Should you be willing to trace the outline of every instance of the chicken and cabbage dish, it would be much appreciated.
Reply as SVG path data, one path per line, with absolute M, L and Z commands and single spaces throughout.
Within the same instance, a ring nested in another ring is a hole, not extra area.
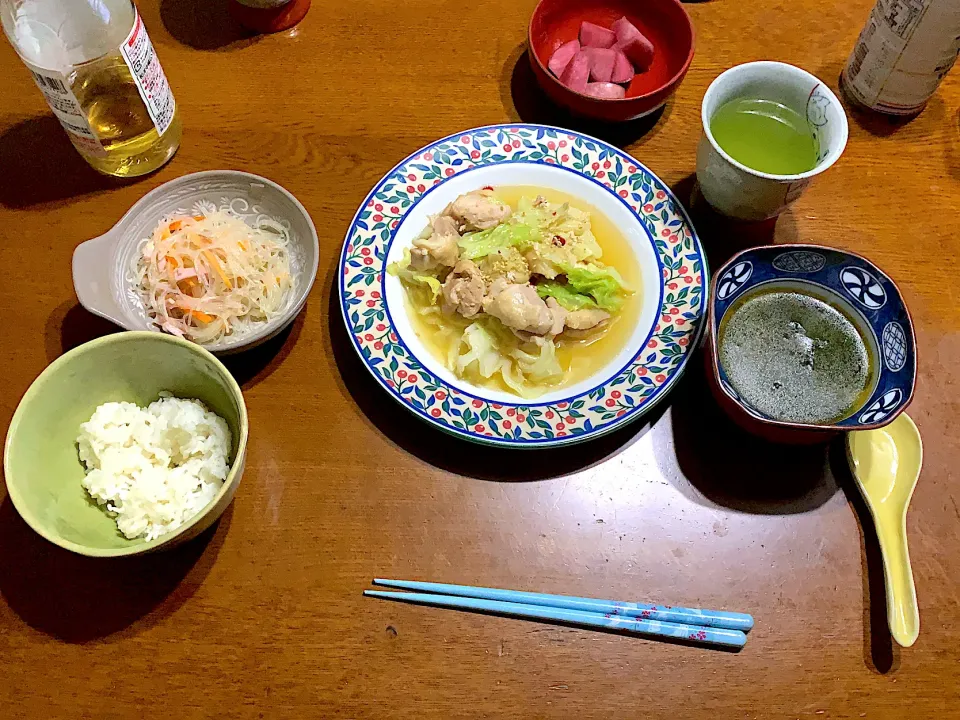
M 440 361 L 458 377 L 478 385 L 495 387 L 529 398 L 580 379 L 603 358 L 588 350 L 606 335 L 633 299 L 633 266 L 624 278 L 618 268 L 601 260 L 604 253 L 591 227 L 597 213 L 575 208 L 569 201 L 549 200 L 544 196 L 564 197 L 556 191 L 509 188 L 486 187 L 459 196 L 431 220 L 400 261 L 390 265 L 388 271 L 400 279 L 405 289 L 408 309 L 418 334 Z M 636 262 L 628 248 L 620 265 Z M 610 357 L 621 347 L 607 347 L 602 355 Z

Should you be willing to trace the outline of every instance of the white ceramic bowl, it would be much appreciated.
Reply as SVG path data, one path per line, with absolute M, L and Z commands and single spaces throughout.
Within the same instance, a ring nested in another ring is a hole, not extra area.
M 559 171 L 554 166 L 533 164 L 523 168 L 521 177 L 517 167 L 506 164 L 494 164 L 469 173 L 456 176 L 425 198 L 410 211 L 397 231 L 386 259 L 387 264 L 402 260 L 404 251 L 429 223 L 428 216 L 440 213 L 457 196 L 484 186 L 499 186 L 520 185 L 551 188 L 574 196 L 603 213 L 623 234 L 637 258 L 640 274 L 640 318 L 624 347 L 597 375 L 608 375 L 626 365 L 642 345 L 651 327 L 656 324 L 661 280 L 655 253 L 643 227 L 627 206 L 602 185 L 592 182 L 577 174 Z M 449 385 L 468 385 L 440 362 L 424 345 L 416 333 L 404 308 L 404 289 L 399 279 L 388 275 L 384 281 L 388 308 L 400 310 L 390 312 L 395 328 L 425 368 Z M 537 403 L 550 403 L 588 390 L 596 385 L 596 376 L 591 376 L 576 384 L 563 387 L 538 397 Z M 518 400 L 515 394 L 484 388 L 483 396 L 499 403 L 512 403 Z
M 150 235 L 163 218 L 175 214 L 196 214 L 199 209 L 229 209 L 253 226 L 259 217 L 270 217 L 288 227 L 292 241 L 290 270 L 297 283 L 283 313 L 253 332 L 203 346 L 210 351 L 221 355 L 253 347 L 273 337 L 290 324 L 303 307 L 316 277 L 319 259 L 319 244 L 316 229 L 304 206 L 290 193 L 278 184 L 254 174 L 229 170 L 216 170 L 190 174 L 171 181 L 153 190 L 136 203 L 110 231 L 78 246 L 73 254 L 73 280 L 78 299 L 86 309 L 129 330 L 159 330 L 148 318 L 137 291 L 133 273 L 139 243 Z

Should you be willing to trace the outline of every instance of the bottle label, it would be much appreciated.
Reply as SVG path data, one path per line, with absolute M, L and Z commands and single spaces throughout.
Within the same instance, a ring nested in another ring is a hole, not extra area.
M 174 98 L 166 77 L 138 12 L 136 12 L 132 30 L 120 48 L 120 53 L 128 66 L 152 120 L 159 134 L 163 135 L 169 127 L 173 119 L 176 107 Z
M 933 0 L 878 0 L 843 71 L 844 88 L 861 104 L 887 113 L 910 114 L 922 108 L 954 63 L 960 48 L 960 3 L 940 2 Z
M 35 82 L 43 94 L 49 106 L 76 147 L 84 153 L 99 157 L 107 154 L 89 123 L 76 97 L 72 91 L 66 76 L 54 70 L 45 69 L 28 62 L 24 61 L 30 71 Z

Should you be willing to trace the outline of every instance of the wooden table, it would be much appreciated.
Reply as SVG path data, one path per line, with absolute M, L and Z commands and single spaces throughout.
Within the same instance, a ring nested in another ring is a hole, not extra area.
M 960 284 L 956 281 L 960 198 L 960 72 L 954 71 L 920 117 L 904 125 L 852 114 L 847 152 L 772 229 L 741 231 L 699 212 L 696 221 L 714 262 L 744 240 L 811 241 L 863 252 L 894 276 L 910 304 L 919 337 L 920 378 L 911 413 L 927 439 L 925 468 L 907 520 L 922 621 L 920 640 L 907 651 L 890 645 L 876 539 L 850 484 L 841 449 L 787 450 L 766 447 L 733 431 L 708 397 L 696 365 L 653 420 L 581 448 L 518 455 L 463 445 L 411 419 L 371 383 L 353 355 L 334 303 L 335 259 L 348 222 L 369 188 L 398 160 L 433 139 L 471 126 L 520 119 L 573 125 L 621 144 L 679 191 L 690 197 L 702 94 L 718 72 L 739 62 L 771 58 L 801 65 L 833 85 L 873 1 L 763 0 L 747 4 L 725 0 L 687 5 L 699 33 L 696 58 L 676 97 L 656 121 L 611 129 L 584 125 L 555 112 L 535 90 L 522 53 L 533 0 L 481 0 L 473 4 L 317 1 L 301 27 L 281 36 L 246 38 L 224 13 L 221 0 L 143 0 L 141 9 L 181 108 L 186 133 L 178 156 L 158 174 L 129 184 L 98 177 L 75 155 L 9 46 L 0 42 L 0 306 L 3 320 L 1 420 L 5 429 L 20 397 L 39 372 L 66 349 L 114 329 L 78 308 L 69 263 L 75 245 L 106 230 L 147 190 L 188 172 L 233 167 L 265 175 L 287 186 L 310 209 L 321 235 L 321 270 L 306 310 L 289 333 L 267 348 L 230 361 L 245 391 L 252 427 L 247 471 L 235 501 L 213 533 L 174 552 L 122 562 L 91 561 L 59 550 L 32 533 L 4 497 L 0 510 L 0 712 L 8 718 L 711 718 L 947 718 L 960 714 L 960 440 Z M 511 620 L 364 600 L 360 593 L 377 574 L 744 610 L 758 620 L 746 649 L 732 654 Z

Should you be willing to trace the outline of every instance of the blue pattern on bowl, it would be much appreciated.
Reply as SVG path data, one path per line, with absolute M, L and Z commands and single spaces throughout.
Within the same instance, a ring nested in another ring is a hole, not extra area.
M 839 296 L 858 312 L 871 332 L 879 352 L 876 387 L 868 400 L 848 417 L 827 427 L 861 430 L 886 424 L 911 401 L 915 384 L 917 366 L 914 332 L 909 313 L 895 283 L 882 271 L 866 259 L 846 252 L 813 245 L 781 245 L 752 249 L 739 254 L 718 273 L 711 328 L 716 339 L 724 314 L 744 292 L 761 284 L 789 280 L 815 285 L 831 294 Z M 722 366 L 718 363 L 721 389 L 754 416 L 772 422 L 778 422 L 745 403 L 734 391 Z

